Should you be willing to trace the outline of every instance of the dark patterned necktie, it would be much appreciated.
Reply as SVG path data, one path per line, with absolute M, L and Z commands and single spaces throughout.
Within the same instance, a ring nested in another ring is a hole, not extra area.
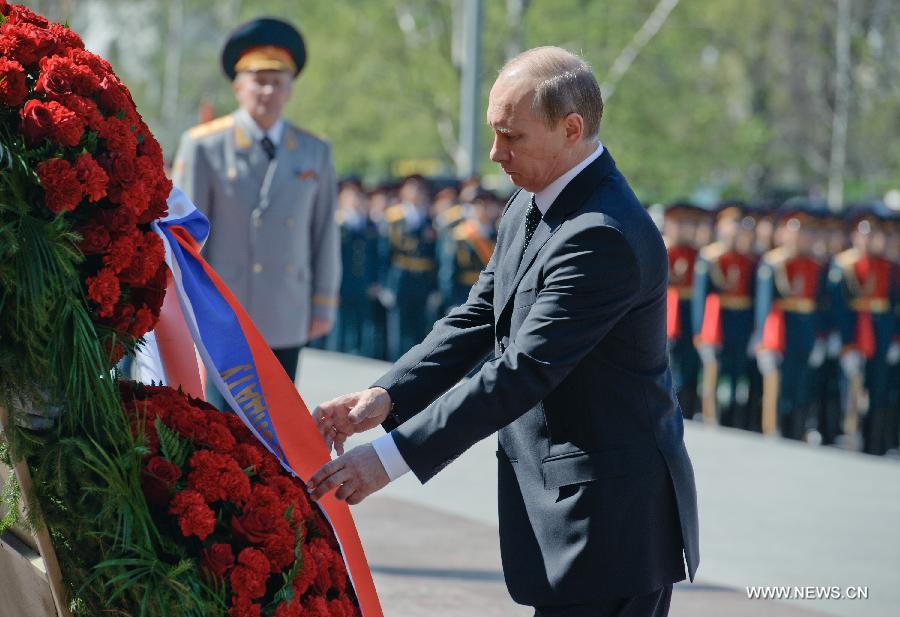
M 263 149 L 268 157 L 270 161 L 275 158 L 276 150 L 276 146 L 268 136 L 264 136 L 261 140 L 261 144 Z
M 542 215 L 538 207 L 537 207 L 534 195 L 532 195 L 531 202 L 526 215 L 525 226 L 525 238 L 523 250 L 523 256 L 527 248 L 542 217 Z

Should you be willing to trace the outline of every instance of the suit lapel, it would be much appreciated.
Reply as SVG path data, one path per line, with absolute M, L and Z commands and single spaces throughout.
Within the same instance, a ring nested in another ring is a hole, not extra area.
M 506 243 L 502 259 L 498 262 L 495 280 L 495 296 L 505 298 L 516 276 L 518 261 L 521 255 L 524 242 L 524 221 L 531 196 L 530 192 L 521 190 L 503 218 L 510 216 L 510 231 L 513 235 L 511 241 Z
M 524 218 L 528 206 L 520 204 L 516 235 L 503 260 L 503 271 L 506 276 L 505 281 L 510 281 L 508 286 L 504 283 L 502 291 L 503 302 L 500 306 L 500 314 L 505 310 L 524 275 L 532 265 L 541 249 L 558 229 L 571 213 L 579 209 L 596 189 L 605 177 L 615 170 L 615 164 L 605 147 L 603 153 L 575 177 L 563 190 L 550 207 L 540 222 L 523 256 L 522 247 L 524 243 Z M 522 190 L 521 194 L 527 195 L 526 204 L 530 204 L 531 193 Z M 522 255 L 521 261 L 517 260 Z

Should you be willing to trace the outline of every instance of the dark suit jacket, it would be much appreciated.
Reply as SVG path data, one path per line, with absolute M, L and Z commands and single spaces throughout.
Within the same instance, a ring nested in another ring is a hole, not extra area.
M 464 304 L 437 323 L 426 339 L 403 356 L 376 385 L 388 390 L 395 407 L 383 427 L 392 432 L 399 451 L 421 482 L 427 481 L 468 447 L 499 430 L 499 519 L 504 574 L 513 600 L 533 606 L 590 603 L 602 598 L 640 595 L 684 578 L 683 550 L 692 580 L 699 560 L 696 494 L 691 463 L 683 442 L 683 418 L 674 395 L 666 348 L 667 255 L 661 236 L 620 173 L 607 150 L 567 185 L 540 223 L 520 263 L 530 193 L 521 190 L 510 201 L 501 220 L 495 252 Z M 493 348 L 495 355 L 472 379 L 446 392 Z

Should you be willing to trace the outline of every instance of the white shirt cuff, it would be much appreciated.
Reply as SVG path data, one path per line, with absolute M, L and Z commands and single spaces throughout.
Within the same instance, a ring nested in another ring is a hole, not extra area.
M 375 450 L 390 480 L 393 481 L 411 470 L 400 453 L 391 434 L 392 433 L 388 433 L 370 442 Z

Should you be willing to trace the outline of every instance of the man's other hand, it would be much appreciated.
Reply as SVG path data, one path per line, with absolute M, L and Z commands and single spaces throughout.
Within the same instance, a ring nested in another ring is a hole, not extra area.
M 365 444 L 357 447 L 329 462 L 313 475 L 307 485 L 314 499 L 318 500 L 336 488 L 335 497 L 352 505 L 358 504 L 366 497 L 387 485 L 390 480 L 372 444 Z
M 334 447 L 339 456 L 344 453 L 343 444 L 349 436 L 377 427 L 386 419 L 391 409 L 391 398 L 385 389 L 377 387 L 341 396 L 321 404 L 313 412 L 314 420 L 329 448 Z

